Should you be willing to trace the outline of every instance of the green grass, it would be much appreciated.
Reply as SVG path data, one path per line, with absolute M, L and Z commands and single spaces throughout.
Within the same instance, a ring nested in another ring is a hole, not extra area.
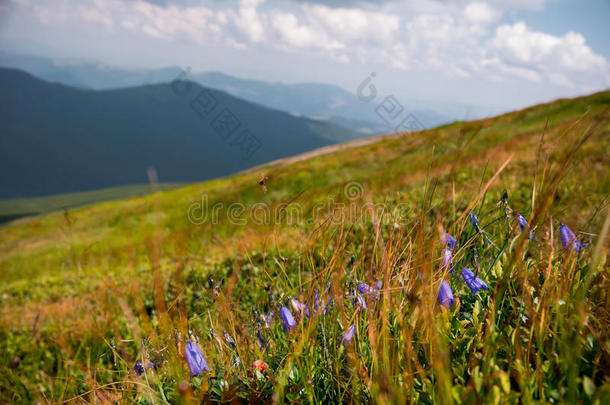
M 414 133 L 289 164 L 277 163 L 222 179 L 134 198 L 23 219 L 0 227 L 1 308 L 0 313 L 0 396 L 4 401 L 160 403 L 196 403 L 212 401 L 323 403 L 607 403 L 610 397 L 610 347 L 607 245 L 609 209 L 610 92 L 569 100 L 562 100 L 493 118 Z M 290 296 L 307 303 L 312 313 L 289 332 L 284 332 L 277 315 L 268 329 L 257 323 L 252 307 L 262 314 L 287 303 Z M 212 372 L 190 379 L 183 350 L 190 331 L 196 336 Z M 558 239 L 559 221 L 570 226 L 582 241 L 592 243 L 579 254 L 565 254 Z M 355 282 L 383 283 L 378 299 L 368 296 L 368 310 L 357 307 L 349 293 Z M 442 269 L 440 235 L 447 230 L 458 239 L 453 274 Z M 459 274 L 463 267 L 474 268 L 474 251 L 478 256 L 478 274 L 490 287 L 473 297 Z M 441 280 L 449 281 L 456 299 L 451 309 L 442 308 L 436 300 Z M 217 207 L 215 220 L 199 221 L 192 215 L 203 201 Z M 534 240 L 519 229 L 511 210 L 519 211 L 536 231 Z M 313 314 L 315 292 L 332 301 L 326 314 Z M 136 362 L 151 360 L 158 366 L 138 377 L 131 369 Z M 486 236 L 478 235 L 466 219 L 471 210 L 476 212 Z M 341 334 L 355 324 L 356 334 L 350 345 L 341 344 Z M 255 372 L 250 365 L 259 358 L 270 365 L 264 373 Z M 256 331 L 263 333 L 270 346 L 264 351 L 256 342 Z M 238 342 L 235 350 L 223 339 L 224 330 Z M 506 188 L 510 210 L 497 202 Z M 268 177 L 266 194 L 258 183 L 262 172 Z M 276 214 L 262 220 L 263 207 Z M 234 210 L 238 202 L 246 211 Z
M 27 198 L 22 198 L 0 199 L 0 223 L 16 218 L 61 210 L 65 208 L 71 209 L 77 207 L 111 200 L 122 199 L 145 195 L 155 191 L 150 185 L 130 185 L 107 188 L 98 190 L 63 194 L 39 197 Z M 156 186 L 161 190 L 169 190 L 185 185 L 181 183 L 161 183 Z

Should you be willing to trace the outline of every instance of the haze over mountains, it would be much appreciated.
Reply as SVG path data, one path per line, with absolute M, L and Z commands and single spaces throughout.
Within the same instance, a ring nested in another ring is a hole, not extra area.
M 177 66 L 158 69 L 125 69 L 81 61 L 58 61 L 48 58 L 0 52 L 0 65 L 17 68 L 0 68 L 0 84 L 4 90 L 0 98 L 0 170 L 0 198 L 28 197 L 88 190 L 147 182 L 146 170 L 155 166 L 161 182 L 181 182 L 200 181 L 226 175 L 272 160 L 308 151 L 319 147 L 381 133 L 395 132 L 396 128 L 384 121 L 372 104 L 359 100 L 356 89 L 351 93 L 337 86 L 317 83 L 287 84 L 241 79 L 217 72 L 186 72 Z M 417 120 L 418 129 L 442 124 L 458 118 L 459 106 L 438 102 L 437 106 L 449 114 L 437 114 L 428 109 L 408 110 Z M 179 78 L 183 88 L 185 79 L 192 87 L 186 96 L 170 84 Z
M 300 117 L 245 101 L 221 91 L 206 89 L 193 82 L 180 81 L 101 91 L 79 89 L 61 84 L 46 82 L 20 70 L 1 68 L 0 73 L 0 167 L 0 198 L 25 197 L 97 189 L 110 186 L 147 183 L 147 168 L 155 167 L 161 182 L 180 182 L 199 181 L 225 175 L 266 162 L 339 142 L 359 138 L 360 134 L 333 124 Z
M 360 132 L 365 136 L 396 131 L 395 125 L 385 122 L 376 111 L 376 105 L 363 102 L 358 98 L 355 87 L 351 92 L 332 84 L 310 83 L 292 84 L 274 83 L 272 78 L 268 81 L 249 80 L 234 77 L 218 72 L 189 72 L 188 78 L 204 86 L 224 91 L 236 97 L 268 107 L 324 121 L 329 121 Z M 0 66 L 17 68 L 28 72 L 47 81 L 60 83 L 80 88 L 101 90 L 168 82 L 179 76 L 184 70 L 178 67 L 169 67 L 161 69 L 123 69 L 102 64 L 75 60 L 59 60 L 27 55 L 21 55 L 0 51 Z M 397 101 L 426 128 L 437 126 L 459 119 L 472 118 L 499 112 L 476 109 L 455 103 L 407 100 L 397 96 Z

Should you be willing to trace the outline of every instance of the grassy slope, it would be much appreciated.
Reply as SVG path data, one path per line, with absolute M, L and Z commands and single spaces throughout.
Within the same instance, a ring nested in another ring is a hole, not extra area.
M 550 166 L 559 166 L 569 145 L 593 127 L 593 134 L 577 153 L 555 195 L 544 224 L 554 224 L 550 218 L 559 219 L 574 228 L 595 235 L 603 227 L 609 190 L 608 171 L 610 92 L 572 100 L 562 100 L 493 118 L 467 123 L 457 123 L 285 165 L 279 163 L 227 178 L 122 201 L 114 201 L 71 210 L 68 220 L 59 212 L 19 220 L 0 228 L 0 270 L 4 279 L 0 292 L 4 294 L 0 325 L 8 343 L 4 361 L 8 364 L 12 352 L 27 358 L 21 331 L 28 331 L 49 348 L 46 353 L 32 356 L 59 356 L 59 352 L 82 359 L 85 341 L 98 348 L 101 337 L 130 335 L 136 337 L 152 327 L 137 307 L 144 293 L 144 308 L 162 304 L 152 295 L 153 273 L 168 282 L 166 298 L 178 303 L 183 278 L 203 277 L 213 270 L 232 268 L 249 275 L 250 282 L 259 287 L 274 283 L 286 270 L 277 257 L 287 256 L 289 275 L 279 284 L 296 295 L 307 280 L 330 263 L 344 269 L 348 257 L 367 257 L 358 273 L 364 279 L 376 265 L 376 256 L 356 240 L 375 232 L 371 221 L 347 230 L 352 242 L 342 245 L 344 227 L 324 227 L 323 237 L 316 233 L 325 221 L 257 224 L 250 218 L 245 226 L 227 221 L 226 208 L 234 202 L 250 206 L 263 202 L 273 209 L 287 202 L 299 209 L 304 218 L 309 218 L 316 203 L 331 200 L 349 203 L 343 188 L 355 181 L 362 185 L 363 194 L 357 203 L 407 204 L 402 216 L 390 220 L 403 224 L 409 237 L 416 237 L 420 214 L 439 226 L 459 235 L 464 227 L 464 211 L 470 203 L 477 202 L 482 214 L 491 211 L 502 189 L 510 190 L 510 204 L 525 215 L 530 212 L 537 151 L 547 119 L 548 123 L 538 173 L 539 186 L 549 181 L 551 168 L 542 176 L 546 157 Z M 89 382 L 74 390 L 34 372 L 38 359 L 31 359 L 28 377 L 20 380 L 23 387 L 51 386 L 50 397 L 61 400 L 85 390 Z M 208 204 L 224 203 L 218 223 L 193 224 L 186 214 L 207 195 Z M 152 323 L 163 331 L 169 323 L 184 328 L 185 316 L 193 317 L 191 284 L 188 293 L 186 314 L 162 316 Z M 511 162 L 491 185 L 488 201 L 474 201 L 482 185 L 511 156 Z M 382 394 L 379 384 L 368 385 L 372 393 L 359 394 L 361 387 L 350 378 L 351 397 Z M 254 297 L 266 294 L 249 292 L 235 316 L 244 319 Z M 47 366 L 44 375 L 69 373 L 67 365 Z M 122 344 L 120 351 L 127 359 L 137 353 L 137 344 Z M 261 172 L 269 176 L 268 191 L 265 195 L 257 183 Z M 21 390 L 2 387 L 4 395 L 25 396 Z M 455 399 L 466 399 L 469 389 L 454 391 Z M 87 379 L 84 360 L 79 360 L 78 374 Z M 5 369 L 3 376 L 15 384 L 16 373 Z M 441 397 L 421 397 L 431 402 L 443 397 L 443 389 L 435 388 Z M 493 268 L 495 260 L 488 257 L 484 262 Z M 190 324 L 205 328 L 195 318 Z M 491 396 L 492 386 L 482 389 Z M 137 315 L 127 308 L 133 303 Z M 548 237 L 549 229 L 540 232 Z M 445 381 L 437 374 L 438 383 Z
M 65 208 L 71 209 L 76 207 L 103 202 L 111 200 L 122 199 L 149 194 L 154 191 L 149 184 L 144 185 L 133 185 L 108 188 L 97 190 L 40 197 L 28 198 L 0 199 L 0 223 L 3 218 L 25 216 L 61 210 Z M 161 190 L 170 190 L 179 187 L 184 184 L 178 183 L 160 183 L 157 187 Z

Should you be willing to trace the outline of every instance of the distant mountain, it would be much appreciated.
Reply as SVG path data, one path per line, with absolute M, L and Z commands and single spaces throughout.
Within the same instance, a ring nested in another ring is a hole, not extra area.
M 359 132 L 362 136 L 395 131 L 395 125 L 389 125 L 375 112 L 375 106 L 361 101 L 354 92 L 349 92 L 335 85 L 315 83 L 289 84 L 267 82 L 237 78 L 217 72 L 191 73 L 188 78 L 204 86 L 224 91 L 236 97 L 268 107 L 328 122 L 332 122 Z M 152 70 L 122 69 L 101 64 L 80 61 L 56 60 L 39 57 L 13 54 L 0 51 L 0 65 L 24 70 L 47 81 L 65 84 L 77 87 L 101 90 L 168 82 L 179 76 L 183 69 L 176 67 Z M 463 118 L 463 113 L 454 112 L 464 110 L 463 106 L 424 103 L 417 101 L 401 100 L 408 112 L 414 116 L 423 127 L 433 127 Z M 450 115 L 442 111 L 451 111 Z
M 0 197 L 25 197 L 88 190 L 121 185 L 146 183 L 148 167 L 155 167 L 161 182 L 183 182 L 198 181 L 226 175 L 272 160 L 296 154 L 341 141 L 360 137 L 356 133 L 330 123 L 299 117 L 238 99 L 224 92 L 205 88 L 195 83 L 186 81 L 104 91 L 82 90 L 60 84 L 48 83 L 19 70 L 0 68 Z
M 178 66 L 152 70 L 138 69 L 122 69 L 99 63 L 84 62 L 79 60 L 58 60 L 35 56 L 14 54 L 0 51 L 0 66 L 14 68 L 25 71 L 48 82 L 59 83 L 83 89 L 105 90 L 169 82 L 178 76 L 182 70 Z
M 327 84 L 313 83 L 290 84 L 272 83 L 237 78 L 217 72 L 206 72 L 192 74 L 193 80 L 205 86 L 223 90 L 237 97 L 264 105 L 315 118 L 331 121 L 367 134 L 374 134 L 394 132 L 396 126 L 386 124 L 375 110 L 375 106 L 360 100 L 355 92 L 349 92 L 337 86 Z M 430 110 L 419 108 L 409 108 L 405 105 L 411 115 L 416 117 L 423 127 L 433 127 L 453 121 L 451 117 Z

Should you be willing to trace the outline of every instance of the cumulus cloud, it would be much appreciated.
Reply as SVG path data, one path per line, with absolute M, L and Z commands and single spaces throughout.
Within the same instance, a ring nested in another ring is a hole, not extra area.
M 488 23 L 492 22 L 496 20 L 500 17 L 500 13 L 486 3 L 480 2 L 476 2 L 466 5 L 464 11 L 464 15 L 467 20 L 474 23 Z
M 252 42 L 258 43 L 263 41 L 265 37 L 265 20 L 264 15 L 262 15 L 257 12 L 257 8 L 264 0 L 241 0 L 237 12 L 233 12 L 232 10 L 228 10 L 228 19 L 232 20 L 236 28 L 243 34 L 244 38 Z
M 508 67 L 515 69 L 528 69 L 532 72 L 536 72 L 537 76 L 532 74 L 531 78 L 539 78 L 546 77 L 555 84 L 568 87 L 573 87 L 584 80 L 583 78 L 603 81 L 609 70 L 608 62 L 602 56 L 595 54 L 587 44 L 585 38 L 579 33 L 569 32 L 562 36 L 556 36 L 532 30 L 522 22 L 518 22 L 512 25 L 502 25 L 496 28 L 494 37 L 489 41 L 489 52 L 501 60 Z
M 518 22 L 512 25 L 502 25 L 497 28 L 491 43 L 493 49 L 504 55 L 507 60 L 518 63 L 544 65 L 552 62 L 562 68 L 582 71 L 586 70 L 604 68 L 606 63 L 603 57 L 594 53 L 586 44 L 585 38 L 579 33 L 570 32 L 560 37 L 540 32 L 533 31 L 522 22 Z
M 401 2 L 401 0 L 291 0 L 296 3 L 322 4 L 329 7 L 344 8 L 370 6 L 374 7 L 376 6 Z M 519 9 L 540 10 L 548 0 L 488 0 L 487 2 L 497 8 L 506 9 Z M 409 3 L 436 3 L 442 6 L 455 6 L 462 7 L 468 0 L 409 0 Z M 158 0 L 150 0 L 153 1 L 160 1 Z
M 283 43 L 296 48 L 318 48 L 332 50 L 342 48 L 344 45 L 336 41 L 330 41 L 322 32 L 318 32 L 312 27 L 299 23 L 297 17 L 291 13 L 277 11 L 272 14 L 272 28 L 276 31 Z
M 398 16 L 392 15 L 387 13 L 373 12 L 368 12 L 360 9 L 350 8 L 337 8 L 333 9 L 323 6 L 318 5 L 304 7 L 310 24 L 318 22 L 322 25 L 324 30 L 334 37 L 347 42 L 355 41 L 362 42 L 384 42 L 394 40 L 400 27 L 400 20 Z

